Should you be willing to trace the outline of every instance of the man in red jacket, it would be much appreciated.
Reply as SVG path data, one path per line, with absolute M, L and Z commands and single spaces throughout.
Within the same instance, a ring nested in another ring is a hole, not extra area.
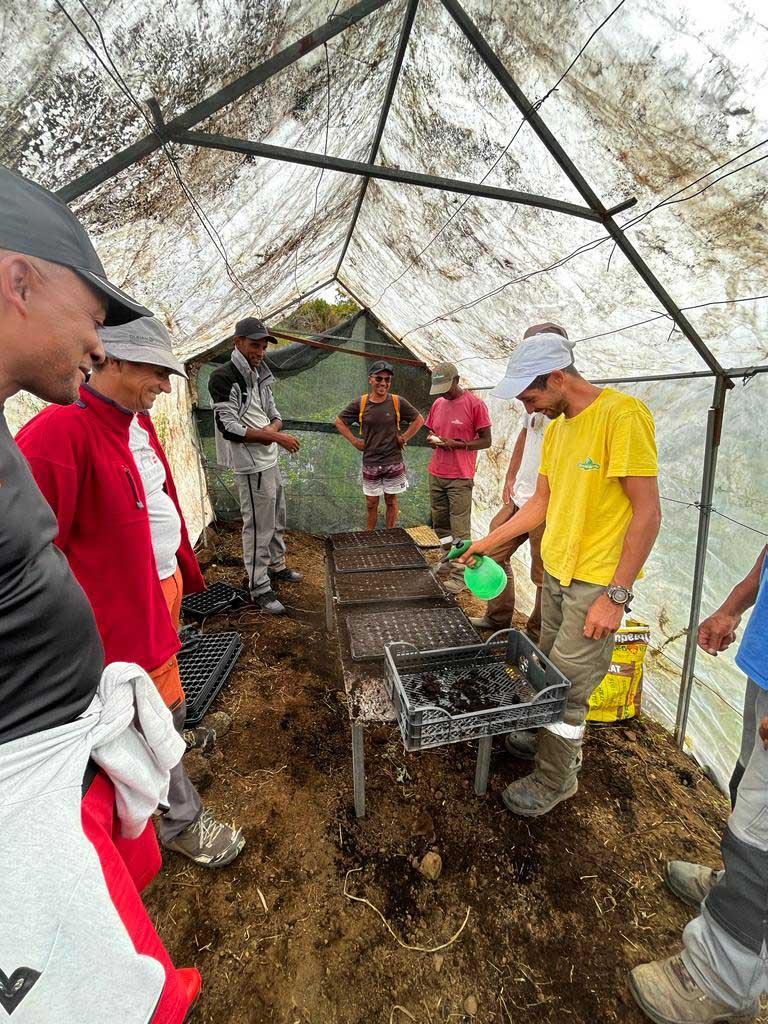
M 58 521 L 57 545 L 62 549 L 92 605 L 108 662 L 136 662 L 151 675 L 173 716 L 177 730 L 182 731 L 187 711 L 175 652 L 179 650 L 178 628 L 182 595 L 202 590 L 205 585 L 189 540 L 168 464 L 148 412 L 160 392 L 171 393 L 170 374 L 187 375 L 172 351 L 170 337 L 160 321 L 147 317 L 102 331 L 107 360 L 94 368 L 92 382 L 81 387 L 79 400 L 69 407 L 49 406 L 18 432 L 17 441 Z M 237 857 L 245 842 L 240 830 L 216 820 L 203 806 L 182 762 L 172 770 L 168 799 L 169 809 L 157 822 L 162 844 L 209 868 L 225 866 Z

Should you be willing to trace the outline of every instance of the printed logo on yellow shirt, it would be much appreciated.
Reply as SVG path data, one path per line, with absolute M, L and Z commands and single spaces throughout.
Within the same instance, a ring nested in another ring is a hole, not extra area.
M 591 458 L 592 457 L 588 457 L 578 464 L 578 468 L 588 471 L 594 470 L 598 470 L 601 468 L 599 463 L 594 462 Z

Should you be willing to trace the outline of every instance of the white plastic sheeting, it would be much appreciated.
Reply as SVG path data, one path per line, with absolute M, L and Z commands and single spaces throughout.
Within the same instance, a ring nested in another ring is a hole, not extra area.
M 766 162 L 750 163 L 768 155 L 768 32 L 759 0 L 712 4 L 627 0 L 591 39 L 614 5 L 603 0 L 518 2 L 465 1 L 467 11 L 531 100 L 543 98 L 540 114 L 607 206 L 635 196 L 638 205 L 616 219 L 626 226 L 645 213 L 628 234 L 677 303 L 690 309 L 689 318 L 724 366 L 763 364 L 768 358 L 766 288 Z M 577 340 L 577 365 L 591 377 L 703 369 L 703 364 L 599 225 L 547 211 L 372 180 L 339 277 L 393 333 L 429 362 L 452 358 L 472 386 L 494 383 L 525 325 L 543 319 L 559 320 Z M 226 273 L 223 261 L 159 151 L 76 202 L 111 275 L 164 317 L 183 357 L 201 354 L 230 332 L 231 323 L 245 312 L 267 313 L 334 274 L 361 182 L 347 175 L 232 154 L 174 146 L 179 168 L 215 232 L 242 287 Z M 582 201 L 438 0 L 421 0 L 380 149 L 380 163 Z M 62 186 L 146 133 L 147 126 L 52 0 L 33 0 L 23 8 L 8 4 L 0 22 L 0 158 L 51 188 Z M 136 97 L 156 96 L 167 120 L 352 5 L 290 0 L 157 4 L 139 0 L 60 0 L 102 59 Z M 197 127 L 203 130 L 355 159 L 367 159 L 406 6 L 394 0 Z M 662 712 L 673 707 L 691 583 L 698 493 L 710 380 L 633 387 L 656 413 L 662 462 L 661 488 L 666 500 L 664 528 L 637 602 L 670 662 L 652 664 L 653 701 Z M 764 378 L 759 377 L 729 396 L 715 508 L 763 531 Z M 730 659 L 701 659 L 689 734 L 698 755 L 726 778 L 736 745 L 742 682 Z M 715 517 L 703 608 L 711 609 L 752 563 L 765 538 Z M 484 462 L 478 488 L 478 517 L 489 517 L 515 433 L 515 412 L 493 403 L 496 448 Z M 202 523 L 196 456 L 189 455 L 187 397 L 177 390 L 168 444 L 177 449 L 186 509 Z M 587 41 L 587 48 L 561 82 L 561 76 Z

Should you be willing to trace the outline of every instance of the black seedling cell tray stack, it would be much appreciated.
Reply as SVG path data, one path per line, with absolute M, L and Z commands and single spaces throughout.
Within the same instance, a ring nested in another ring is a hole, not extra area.
M 336 550 L 333 554 L 333 562 L 337 574 L 392 570 L 415 569 L 424 569 L 427 564 L 423 555 L 411 541 L 411 546 L 401 545 L 369 550 L 355 548 Z
M 187 639 L 178 653 L 179 669 L 187 703 L 185 725 L 189 727 L 199 723 L 231 673 L 238 658 L 243 649 L 243 644 L 238 632 L 222 632 L 218 633 L 200 633 Z
M 354 531 L 331 534 L 329 538 L 334 550 L 346 550 L 358 548 L 364 549 L 405 545 L 413 545 L 414 541 L 404 528 L 394 528 L 385 530 L 365 531 Z
M 524 729 L 534 729 L 562 719 L 570 683 L 525 635 L 514 629 L 495 633 L 485 644 L 438 650 L 416 650 L 414 646 L 396 642 L 388 645 L 384 654 L 387 683 L 406 750 L 412 751 Z
M 364 605 L 378 603 L 403 603 L 426 599 L 445 599 L 445 593 L 431 572 L 425 569 L 410 569 L 402 571 L 353 572 L 337 575 L 336 580 L 336 594 L 339 605 L 344 606 Z
M 206 590 L 186 597 L 182 601 L 182 611 L 184 615 L 199 620 L 245 602 L 247 600 L 245 592 L 219 580 Z
M 430 650 L 444 648 L 451 644 L 478 643 L 480 638 L 461 609 L 454 607 L 444 607 L 370 612 L 350 612 L 347 616 L 347 626 L 350 642 L 351 659 L 361 661 L 383 658 L 386 645 L 396 641 L 405 641 L 420 650 Z

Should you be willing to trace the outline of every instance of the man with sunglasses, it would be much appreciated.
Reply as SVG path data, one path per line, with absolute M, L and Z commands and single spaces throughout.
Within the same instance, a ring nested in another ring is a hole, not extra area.
M 384 360 L 372 363 L 368 380 L 369 393 L 354 400 L 335 418 L 336 430 L 363 454 L 363 490 L 366 500 L 366 529 L 375 530 L 378 516 L 379 496 L 384 495 L 386 528 L 394 528 L 398 515 L 398 495 L 406 490 L 408 485 L 402 450 L 424 423 L 423 417 L 407 400 L 391 392 L 393 366 Z M 351 429 L 354 423 L 359 424 L 360 436 L 356 438 Z

